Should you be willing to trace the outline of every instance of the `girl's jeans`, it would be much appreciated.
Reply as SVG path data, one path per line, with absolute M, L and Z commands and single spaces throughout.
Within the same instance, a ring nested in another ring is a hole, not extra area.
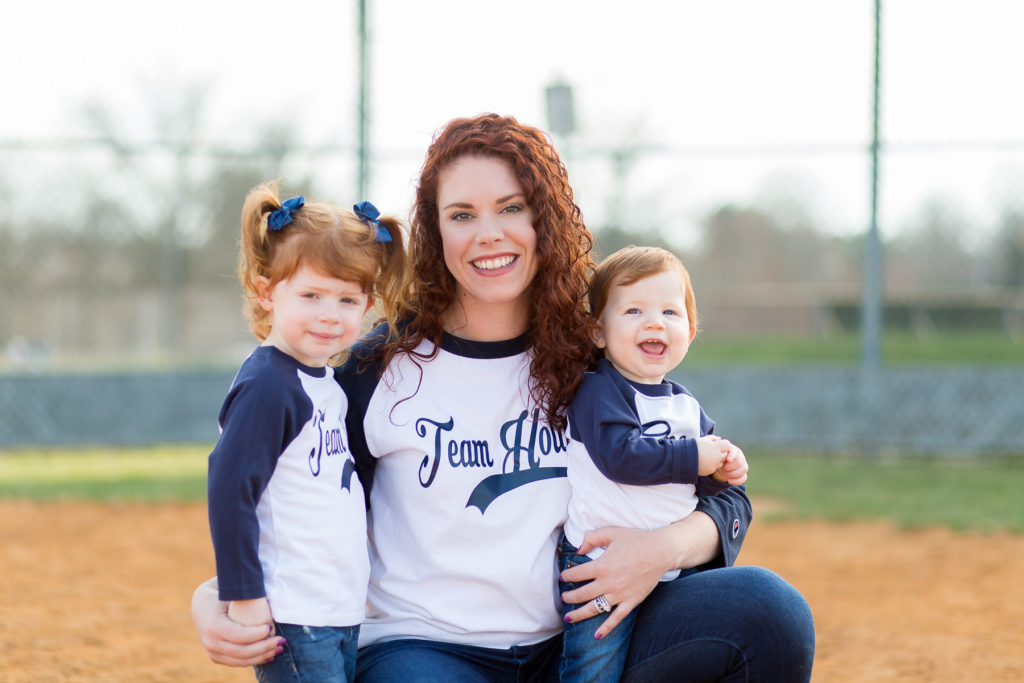
M 308 683 L 328 681 L 335 683 L 346 683 L 354 680 L 355 674 L 359 625 L 344 627 L 316 627 L 275 623 L 277 634 L 283 636 L 286 641 L 283 652 L 275 657 L 272 662 L 254 667 L 257 680 L 261 683 Z

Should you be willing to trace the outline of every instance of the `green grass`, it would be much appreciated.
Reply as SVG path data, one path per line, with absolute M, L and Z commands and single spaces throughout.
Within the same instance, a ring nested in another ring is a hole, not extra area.
M 778 504 L 766 505 L 758 520 L 789 519 L 819 519 L 844 521 L 886 518 L 907 527 L 940 525 L 960 530 L 1024 532 L 1024 457 L 1016 456 L 997 459 L 942 459 L 908 458 L 877 461 L 860 458 L 759 453 L 756 448 L 747 448 L 753 467 L 748 489 L 752 498 Z M 0 498 L 24 498 L 40 500 L 144 501 L 152 502 L 181 501 L 199 502 L 205 499 L 206 460 L 211 445 L 186 445 L 128 449 L 49 450 L 24 450 L 0 452 Z
M 40 500 L 68 499 L 74 500 L 123 501 L 205 501 L 206 461 L 211 445 L 168 446 L 124 449 L 49 450 L 23 450 L 0 452 L 0 498 L 26 498 Z
M 817 456 L 784 456 L 747 451 L 751 461 L 751 476 L 747 490 L 753 499 L 766 498 L 781 504 L 768 506 L 764 519 L 822 519 L 844 521 L 887 518 L 905 527 L 942 526 L 960 530 L 1024 532 L 1024 457 L 975 460 L 908 458 L 883 461 Z
M 861 341 L 857 334 L 847 333 L 812 337 L 765 336 L 725 337 L 698 335 L 684 363 L 703 366 L 767 366 L 821 364 L 839 364 L 854 365 L 860 361 Z M 1024 342 L 993 332 L 947 333 L 916 336 L 912 334 L 889 332 L 882 341 L 882 361 L 889 366 L 947 366 L 956 365 L 987 366 L 1024 366 Z

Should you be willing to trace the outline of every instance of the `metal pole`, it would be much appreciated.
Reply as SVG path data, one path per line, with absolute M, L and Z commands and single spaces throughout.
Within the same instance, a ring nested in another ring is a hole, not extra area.
M 357 115 L 358 141 L 358 163 L 356 200 L 360 201 L 364 200 L 367 194 L 369 169 L 368 158 L 368 73 L 367 0 L 357 0 L 358 5 L 359 87 L 359 97 Z
M 862 301 L 862 369 L 865 374 L 875 374 L 881 366 L 881 337 L 883 320 L 881 250 L 878 221 L 879 155 L 880 148 L 879 129 L 881 13 L 881 0 L 875 0 L 875 27 L 873 105 L 871 155 L 870 222 L 865 242 Z

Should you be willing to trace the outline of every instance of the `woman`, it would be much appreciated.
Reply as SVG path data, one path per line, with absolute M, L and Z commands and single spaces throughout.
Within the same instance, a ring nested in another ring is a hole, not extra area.
M 557 680 L 561 624 L 557 600 L 582 605 L 568 616 L 575 620 L 598 615 L 597 597 L 614 606 L 610 620 L 639 609 L 623 680 L 809 680 L 815 638 L 808 606 L 800 594 L 773 573 L 754 567 L 732 567 L 752 514 L 742 486 L 705 500 L 684 520 L 657 530 L 604 529 L 588 533 L 586 541 L 608 548 L 599 559 L 565 572 L 566 581 L 590 582 L 560 597 L 556 593 L 555 546 L 568 501 L 564 436 L 565 409 L 592 357 L 586 338 L 585 293 L 591 243 L 558 155 L 544 134 L 511 118 L 491 114 L 449 122 L 431 145 L 420 178 L 413 215 L 409 303 L 401 308 L 392 334 L 383 326 L 357 349 L 338 377 L 350 399 L 349 440 L 370 495 L 371 583 L 360 645 L 357 681 Z M 192 604 L 196 627 L 213 662 L 239 666 L 265 661 L 281 647 L 278 638 L 233 624 L 226 618 L 211 581 L 198 588 Z M 706 568 L 678 581 L 659 584 L 658 579 L 671 568 Z

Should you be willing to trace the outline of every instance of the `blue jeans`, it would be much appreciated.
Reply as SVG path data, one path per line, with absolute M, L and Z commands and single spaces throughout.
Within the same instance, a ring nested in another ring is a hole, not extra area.
M 354 680 L 355 674 L 359 625 L 344 627 L 316 627 L 279 623 L 275 622 L 277 634 L 284 637 L 286 641 L 283 652 L 275 657 L 271 663 L 254 666 L 257 679 L 261 683 L 347 683 Z
M 496 649 L 418 639 L 408 639 L 380 642 L 362 648 L 359 652 L 356 681 L 360 683 L 521 683 L 525 682 L 558 683 L 558 664 L 561 648 L 561 637 L 555 637 L 537 644 L 501 649 Z
M 595 639 L 595 633 L 607 618 L 608 614 L 601 614 L 586 620 L 566 625 L 563 637 L 563 648 L 558 677 L 562 683 L 613 683 L 618 682 L 625 667 L 633 627 L 636 620 L 636 610 L 629 614 L 609 633 L 600 640 Z M 569 542 L 563 534 L 560 539 L 557 550 L 558 566 L 560 571 L 591 561 L 589 557 L 578 554 L 578 549 Z M 590 582 L 566 582 L 559 580 L 559 594 L 578 588 Z M 562 603 L 562 616 L 577 608 L 578 604 Z
M 800 593 L 773 572 L 761 568 L 743 566 L 700 571 L 673 581 L 660 583 L 637 609 L 622 681 L 629 683 L 652 681 L 806 682 L 810 679 L 815 640 L 813 622 L 809 607 Z M 557 681 L 562 638 L 554 638 L 536 645 L 499 650 L 422 640 L 409 639 L 376 643 L 359 651 L 356 683 L 487 682 Z

